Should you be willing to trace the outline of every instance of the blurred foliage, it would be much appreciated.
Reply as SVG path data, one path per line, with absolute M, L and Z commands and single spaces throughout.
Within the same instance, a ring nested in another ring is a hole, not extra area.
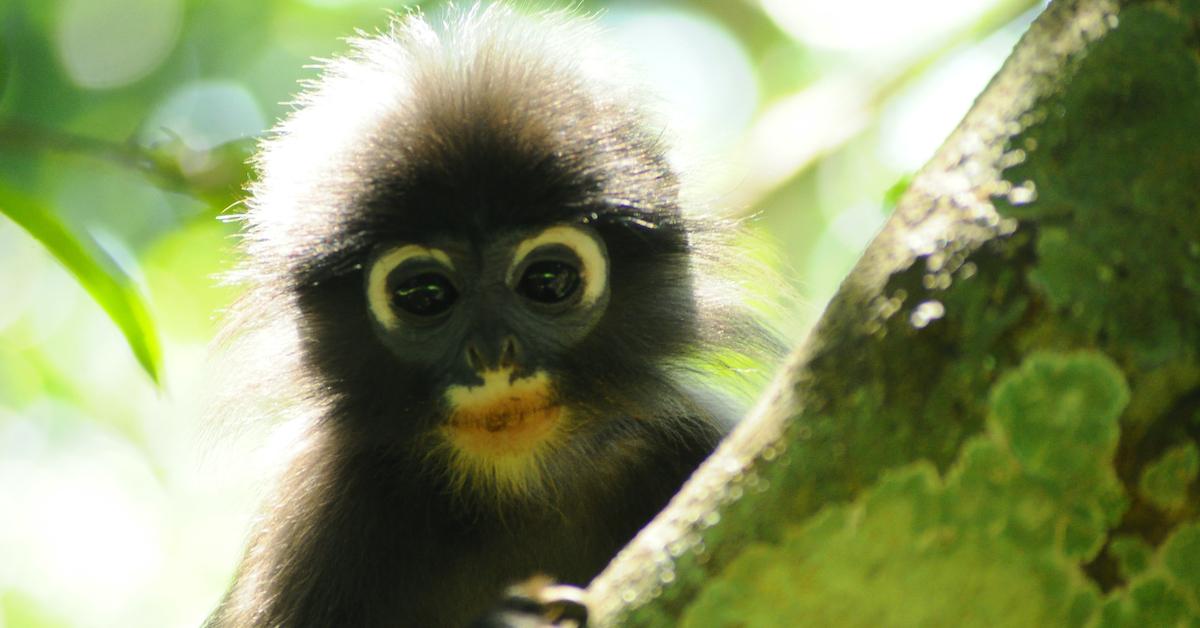
M 143 299 L 131 286 L 132 279 L 111 260 L 69 232 L 51 211 L 34 199 L 15 194 L 0 185 L 0 211 L 44 245 L 76 278 L 121 329 L 141 365 L 156 382 L 159 376 L 161 358 L 157 335 Z
M 8 0 L 0 5 L 0 225 L 0 491 L 0 626 L 196 626 L 226 586 L 258 495 L 252 480 L 274 454 L 260 443 L 223 443 L 216 455 L 201 447 L 206 351 L 220 311 L 237 293 L 216 278 L 232 263 L 235 226 L 216 218 L 237 211 L 255 138 L 284 113 L 299 81 L 317 76 L 312 61 L 346 51 L 345 35 L 386 29 L 390 11 L 410 10 L 404 2 L 348 0 L 51 0 Z M 662 123 L 683 149 L 677 157 L 705 202 L 754 217 L 756 257 L 777 261 L 801 298 L 786 322 L 798 333 L 810 322 L 879 225 L 912 171 L 931 155 L 996 69 L 1029 19 L 1031 0 L 926 0 L 905 5 L 867 0 L 839 4 L 784 0 L 634 2 L 573 2 L 582 12 L 600 11 L 616 47 L 627 53 L 662 97 Z M 1170 469 L 1194 467 L 1194 452 L 1182 452 L 1146 488 L 1171 500 Z M 435 15 L 443 3 L 425 2 L 416 8 Z

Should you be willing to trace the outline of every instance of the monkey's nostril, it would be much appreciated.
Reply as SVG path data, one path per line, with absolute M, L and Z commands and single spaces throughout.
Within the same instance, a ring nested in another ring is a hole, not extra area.
M 517 360 L 517 345 L 515 339 L 510 336 L 505 338 L 501 354 L 499 368 L 512 368 L 516 366 Z
M 484 362 L 481 355 L 474 345 L 469 345 L 466 350 L 466 360 L 469 367 L 477 371 L 481 371 L 484 370 Z

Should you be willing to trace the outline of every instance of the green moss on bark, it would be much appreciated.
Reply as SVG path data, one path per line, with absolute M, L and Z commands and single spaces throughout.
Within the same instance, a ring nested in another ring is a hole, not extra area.
M 1129 398 L 1121 372 L 1102 354 L 1084 353 L 1064 357 L 1050 354 L 1031 357 L 1022 368 L 1004 377 L 992 392 L 987 432 L 970 440 L 943 480 L 932 466 L 922 461 L 887 473 L 880 482 L 851 504 L 829 508 L 802 524 L 788 528 L 779 546 L 755 545 L 746 549 L 719 578 L 709 583 L 685 616 L 686 626 L 815 624 L 844 626 L 907 625 L 1083 625 L 1099 611 L 1100 591 L 1081 574 L 1077 562 L 1098 552 L 1107 529 L 1117 521 L 1127 502 L 1111 465 L 1118 438 L 1118 416 Z
M 1130 361 L 1133 368 L 1148 369 L 1176 360 L 1195 361 L 1200 335 L 1200 120 L 1200 67 L 1197 63 L 1194 23 L 1165 3 L 1125 8 L 1116 19 L 1117 27 L 1087 49 L 1056 93 L 1042 102 L 1028 115 L 1037 122 L 1012 139 L 1011 146 L 1024 154 L 1024 162 L 1005 171 L 1005 177 L 1016 186 L 1032 181 L 1037 201 L 1021 205 L 1001 202 L 1001 212 L 1037 226 L 1037 263 L 1028 274 L 1035 288 L 1064 320 Z
M 1143 498 L 1158 508 L 1167 511 L 1174 511 L 1186 507 L 1190 486 L 1195 482 L 1200 466 L 1200 453 L 1194 443 L 1188 442 L 1171 449 L 1159 459 L 1145 469 L 1140 478 L 1139 491 Z
M 983 625 L 998 626 L 1172 625 L 1185 620 L 1200 623 L 1200 607 L 1192 601 L 1200 589 L 1195 566 L 1200 563 L 1200 529 L 1184 526 L 1156 551 L 1135 537 L 1118 543 L 1130 584 L 1105 596 L 1079 565 L 1095 555 L 1129 503 L 1112 465 L 1119 436 L 1118 418 L 1130 395 L 1120 369 L 1101 353 L 1088 352 L 1069 355 L 1038 354 L 1001 379 L 992 392 L 987 432 L 969 440 L 943 480 L 926 461 L 894 469 L 852 503 L 830 507 L 801 524 L 788 526 L 779 544 L 756 543 L 746 547 L 721 575 L 706 584 L 683 618 L 685 627 L 809 625 L 867 626 Z

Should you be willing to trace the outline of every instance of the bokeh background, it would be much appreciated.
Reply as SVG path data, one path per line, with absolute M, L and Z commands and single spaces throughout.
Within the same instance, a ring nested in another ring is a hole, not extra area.
M 203 417 L 212 386 L 205 357 L 222 309 L 237 293 L 214 278 L 235 261 L 233 226 L 217 219 L 226 210 L 235 212 L 254 139 L 285 112 L 299 80 L 314 77 L 313 60 L 342 53 L 347 35 L 386 28 L 390 12 L 419 7 L 435 17 L 445 4 L 370 0 L 0 0 L 0 626 L 197 626 L 227 586 L 263 485 L 260 478 L 278 453 L 275 438 L 214 438 Z M 909 176 L 930 157 L 998 67 L 1039 8 L 1037 0 L 681 0 L 670 2 L 576 2 L 579 12 L 599 11 L 613 44 L 639 69 L 637 76 L 656 92 L 655 106 L 697 198 L 751 218 L 754 253 L 776 265 L 791 284 L 783 322 L 797 336 L 810 324 L 877 229 Z

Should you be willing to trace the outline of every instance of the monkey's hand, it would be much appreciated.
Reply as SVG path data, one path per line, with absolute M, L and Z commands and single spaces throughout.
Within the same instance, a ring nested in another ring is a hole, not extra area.
M 494 608 L 471 624 L 471 628 L 586 628 L 588 612 L 582 589 L 569 585 L 556 584 L 550 577 L 539 574 L 510 587 L 505 593 L 504 599 Z

